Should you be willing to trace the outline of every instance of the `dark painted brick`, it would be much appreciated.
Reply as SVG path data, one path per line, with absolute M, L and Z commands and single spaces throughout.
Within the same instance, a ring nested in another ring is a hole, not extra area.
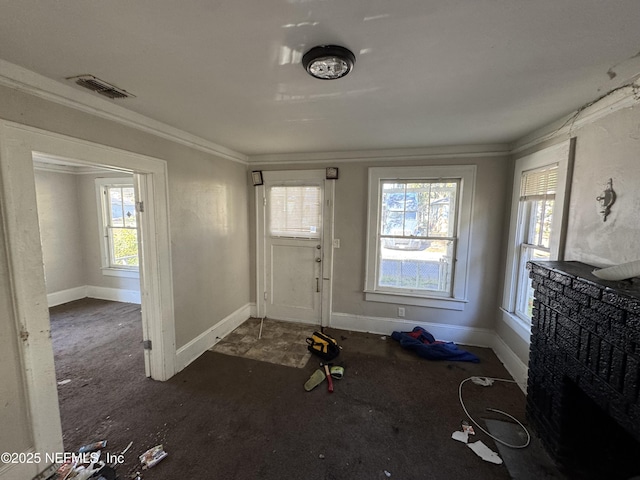
M 617 348 L 612 348 L 611 355 L 611 359 L 609 383 L 612 388 L 613 388 L 618 392 L 622 393 L 624 367 L 625 363 L 625 356 L 624 351 Z
M 571 335 L 579 335 L 580 327 L 577 323 L 570 318 L 563 316 L 559 315 L 557 318 L 557 322 L 565 328 L 570 331 Z
M 578 323 L 582 328 L 587 329 L 593 332 L 597 331 L 596 330 L 596 322 L 591 318 L 592 314 L 590 309 L 581 309 L 579 314 L 574 317 Z
M 571 313 L 576 312 L 577 312 L 580 306 L 580 304 L 576 301 L 571 299 L 564 295 L 558 295 L 556 298 L 558 302 L 559 302 L 565 306 Z
M 596 324 L 596 333 L 599 335 L 603 337 L 608 335 L 611 329 L 610 322 L 611 321 L 607 318 L 602 317 Z
M 546 279 L 543 281 L 543 285 L 552 290 L 561 293 L 563 292 L 565 287 L 561 284 L 554 281 L 550 279 Z
M 640 332 L 640 316 L 634 315 L 627 315 L 626 322 L 626 326 L 633 331 Z
M 589 296 L 583 293 L 578 292 L 571 288 L 565 288 L 564 295 L 568 297 L 582 305 L 589 306 L 590 298 Z
M 624 322 L 624 311 L 617 307 L 592 298 L 590 305 L 591 309 L 596 311 L 609 319 L 615 321 Z
M 609 383 L 609 376 L 611 363 L 612 347 L 607 343 L 603 341 L 601 344 L 600 353 L 598 363 L 598 374 L 601 379 L 605 382 Z
M 550 276 L 551 271 L 548 269 L 531 263 L 527 263 L 527 268 L 531 268 L 530 269 L 531 274 L 536 274 L 541 276 L 547 278 Z
M 640 314 L 640 300 L 628 296 L 622 293 L 607 289 L 604 292 L 602 296 L 602 300 L 621 309 L 636 315 Z
M 574 290 L 589 296 L 593 298 L 600 299 L 602 294 L 603 288 L 585 282 L 581 280 L 574 280 L 572 285 Z
M 580 338 L 579 351 L 578 358 L 581 363 L 586 364 L 588 360 L 589 344 L 589 340 L 591 335 L 589 331 L 585 329 L 581 330 Z
M 590 340 L 588 356 L 587 366 L 591 371 L 597 372 L 598 360 L 600 349 L 600 338 L 594 335 L 592 335 Z
M 630 355 L 626 356 L 623 393 L 627 401 L 632 404 L 637 402 L 638 400 L 639 363 L 637 359 Z
M 572 277 L 570 277 L 561 273 L 552 271 L 551 270 L 549 278 L 554 281 L 561 284 L 566 286 L 570 286 L 572 283 Z

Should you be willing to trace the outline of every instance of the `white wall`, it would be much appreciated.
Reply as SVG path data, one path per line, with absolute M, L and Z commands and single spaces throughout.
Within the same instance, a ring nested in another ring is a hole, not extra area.
M 113 289 L 120 291 L 121 298 L 128 298 L 140 290 L 139 278 L 128 278 L 103 274 L 100 244 L 101 240 L 98 223 L 98 209 L 95 182 L 95 178 L 126 177 L 124 173 L 115 173 L 83 174 L 47 171 L 36 166 L 35 175 L 39 221 L 43 254 L 47 291 L 54 304 L 82 298 L 87 294 L 101 298 L 100 292 L 108 289 L 106 298 L 117 294 Z
M 631 261 L 640 260 L 640 106 L 622 110 L 582 128 L 577 132 L 575 169 L 573 178 L 565 260 L 575 260 L 598 266 L 607 266 Z M 613 179 L 613 188 L 618 196 L 605 223 L 602 218 L 596 197 L 602 193 L 609 178 Z
M 518 153 L 515 159 L 575 136 L 576 140 L 574 171 L 571 186 L 567 236 L 564 260 L 581 262 L 596 266 L 606 266 L 640 259 L 640 107 L 636 105 L 614 111 L 608 115 L 574 128 L 569 132 Z M 528 333 L 509 325 L 503 313 L 499 312 L 495 328 L 498 335 L 524 365 L 528 365 L 529 347 Z M 596 199 L 602 192 L 609 178 L 613 178 L 613 187 L 617 194 L 617 199 L 606 222 L 603 222 Z M 558 124 L 546 126 L 517 143 L 515 147 L 547 132 L 558 128 Z
M 66 173 L 53 172 L 36 169 L 35 173 L 38 213 L 46 282 L 48 294 L 76 288 L 86 285 L 83 236 L 81 226 L 82 222 L 79 213 L 78 176 Z

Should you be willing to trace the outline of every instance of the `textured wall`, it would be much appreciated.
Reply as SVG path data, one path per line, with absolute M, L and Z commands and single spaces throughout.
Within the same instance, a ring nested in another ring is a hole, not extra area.
M 86 281 L 84 273 L 84 244 L 79 213 L 78 176 L 70 174 L 45 171 L 35 169 L 35 174 L 39 222 L 47 289 L 47 293 L 57 292 L 86 285 Z
M 500 272 L 502 231 L 509 169 L 507 157 L 485 157 L 481 158 L 437 158 L 418 161 L 364 161 L 339 163 L 339 178 L 335 184 L 335 237 L 341 240 L 340 249 L 334 249 L 333 301 L 333 312 L 372 317 L 397 318 L 398 304 L 365 301 L 364 296 L 364 285 L 367 233 L 368 167 L 477 164 L 475 192 L 472 217 L 468 278 L 468 302 L 463 311 L 458 311 L 405 305 L 406 313 L 404 320 L 430 322 L 480 328 L 493 328 L 498 283 Z M 264 167 L 273 170 L 324 168 L 336 163 L 295 166 L 283 165 Z M 360 325 L 353 325 L 354 330 Z
M 565 258 L 599 266 L 606 266 L 640 259 L 640 162 L 638 157 L 640 153 L 640 106 L 619 111 L 580 129 L 577 133 L 575 164 L 571 195 L 571 202 Z M 613 187 L 617 194 L 617 199 L 606 222 L 602 220 L 596 199 L 602 192 L 609 178 L 613 179 Z

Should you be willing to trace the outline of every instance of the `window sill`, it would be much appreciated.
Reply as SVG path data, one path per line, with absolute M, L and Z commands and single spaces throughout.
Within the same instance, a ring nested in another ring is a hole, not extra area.
M 385 293 L 365 291 L 365 300 L 368 301 L 389 303 L 407 305 L 463 311 L 468 300 L 440 297 L 422 297 L 412 296 L 394 293 Z
M 110 267 L 103 267 L 101 270 L 103 275 L 127 278 L 134 278 L 138 279 L 140 278 L 139 274 L 139 270 L 123 269 L 114 268 Z
M 529 344 L 531 333 L 531 323 L 526 321 L 514 313 L 508 311 L 503 308 L 500 308 L 502 315 L 502 319 L 504 323 L 508 326 L 525 341 Z

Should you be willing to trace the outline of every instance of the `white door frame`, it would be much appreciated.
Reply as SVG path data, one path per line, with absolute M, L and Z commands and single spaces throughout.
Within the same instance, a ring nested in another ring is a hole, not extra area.
M 332 307 L 333 248 L 334 226 L 334 212 L 335 180 L 324 180 L 323 207 L 323 227 L 322 244 L 323 260 L 322 264 L 321 317 L 321 326 L 329 326 Z M 266 190 L 264 185 L 255 187 L 256 236 L 256 306 L 257 316 L 261 318 L 265 317 L 266 311 L 266 302 L 265 298 L 266 286 L 266 252 L 265 247 L 266 223 L 265 219 L 266 211 Z M 325 176 L 325 170 L 288 170 L 284 171 L 262 171 L 264 183 L 274 181 L 304 181 L 305 179 L 316 180 Z
M 157 380 L 166 380 L 175 374 L 175 337 L 168 209 L 167 165 L 165 161 L 7 121 L 0 121 L 0 194 L 5 224 L 5 240 L 12 289 L 13 307 L 18 336 L 15 340 L 20 347 L 33 452 L 63 452 L 63 447 L 52 344 L 49 333 L 50 327 L 37 209 L 35 181 L 32 158 L 34 151 L 52 157 L 72 159 L 78 163 L 119 168 L 137 173 L 146 210 L 141 220 L 141 231 L 148 233 L 142 242 L 141 296 L 143 300 L 143 321 L 147 322 L 153 349 L 150 360 L 151 376 Z M 29 466 L 23 478 L 30 478 L 49 466 L 44 463 Z M 3 467 L 0 471 L 0 478 L 5 472 Z

